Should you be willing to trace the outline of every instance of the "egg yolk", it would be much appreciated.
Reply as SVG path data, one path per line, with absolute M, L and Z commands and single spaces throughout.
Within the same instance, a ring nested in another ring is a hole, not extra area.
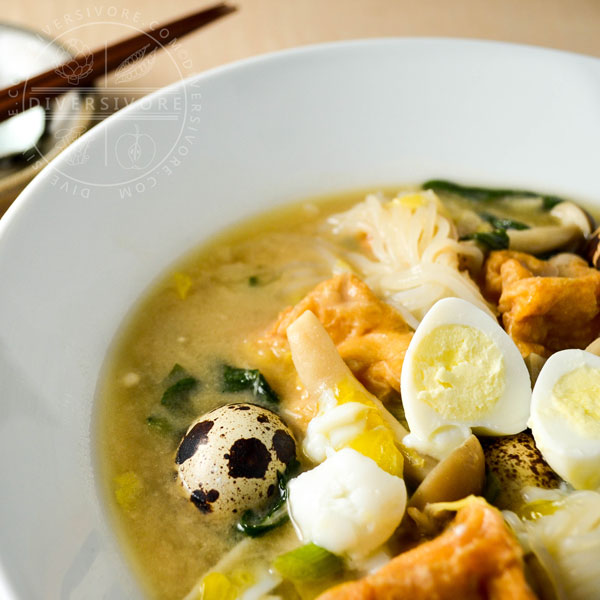
M 414 365 L 414 382 L 418 399 L 428 405 L 446 420 L 475 421 L 485 416 L 498 402 L 505 388 L 505 368 L 503 355 L 491 338 L 478 329 L 467 325 L 447 324 L 434 329 L 424 337 L 413 355 Z
M 551 405 L 553 409 L 575 429 L 581 436 L 589 438 L 600 438 L 600 371 L 585 365 L 568 372 L 559 379 L 553 388 Z
M 368 397 L 359 387 L 348 380 L 344 380 L 338 383 L 335 389 L 335 396 L 339 405 L 354 402 L 364 405 L 369 409 L 364 423 L 365 429 L 347 445 L 363 455 L 374 460 L 377 465 L 385 471 L 395 476 L 402 477 L 403 473 L 403 457 L 396 445 L 392 431 L 388 428 L 376 407 Z
M 390 204 L 395 205 L 399 205 L 413 210 L 422 206 L 427 203 L 425 199 L 421 194 L 406 194 L 406 195 L 393 199 Z

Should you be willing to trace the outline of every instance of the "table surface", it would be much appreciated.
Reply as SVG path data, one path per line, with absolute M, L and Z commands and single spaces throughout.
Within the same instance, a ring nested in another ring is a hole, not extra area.
M 337 40 L 387 36 L 429 36 L 460 37 L 499 40 L 549 47 L 600 56 L 600 0 L 229 0 L 239 9 L 236 13 L 185 37 L 174 46 L 143 61 L 133 83 L 119 81 L 114 73 L 98 83 L 103 89 L 101 112 L 108 114 L 152 90 L 198 72 L 246 57 L 295 46 Z M 2 14 L 0 20 L 38 30 L 48 37 L 56 39 L 80 52 L 93 49 L 214 3 L 210 1 L 180 0 L 176 3 L 159 0 L 113 0 L 95 3 L 78 0 L 20 0 L 16 2 L 2 0 Z
M 538 45 L 600 56 L 600 0 L 231 0 L 239 9 L 236 14 L 182 39 L 177 50 L 159 54 L 144 77 L 136 80 L 136 85 L 145 89 L 162 86 L 180 78 L 177 67 L 186 75 L 249 56 L 294 46 L 334 40 L 386 36 L 439 36 L 490 39 Z M 180 0 L 176 3 L 159 0 L 115 0 L 93 3 L 76 0 L 20 0 L 16 2 L 3 1 L 1 20 L 40 30 L 50 37 L 94 47 L 132 34 L 134 29 L 143 29 L 155 22 L 163 22 L 214 3 L 209 1 Z

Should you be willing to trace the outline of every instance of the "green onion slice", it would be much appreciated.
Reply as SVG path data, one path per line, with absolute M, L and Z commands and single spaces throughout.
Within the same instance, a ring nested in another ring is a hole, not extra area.
M 292 581 L 315 581 L 326 578 L 331 578 L 340 574 L 344 569 L 344 562 L 342 558 L 315 544 L 310 543 L 279 556 L 273 561 L 273 566 L 283 577 Z

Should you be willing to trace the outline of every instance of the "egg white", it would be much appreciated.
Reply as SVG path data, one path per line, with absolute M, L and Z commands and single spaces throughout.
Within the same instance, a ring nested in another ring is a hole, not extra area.
M 405 511 L 407 496 L 405 484 L 401 478 L 391 475 L 382 469 L 371 459 L 350 448 L 345 448 L 332 454 L 321 464 L 291 480 L 288 487 L 289 493 L 288 509 L 295 528 L 301 540 L 305 543 L 312 542 L 338 555 L 345 555 L 359 562 L 379 548 L 393 533 L 400 523 Z
M 529 415 L 531 396 L 531 384 L 527 367 L 516 345 L 495 319 L 470 303 L 459 298 L 447 298 L 439 301 L 428 311 L 415 333 L 407 350 L 401 376 L 401 390 L 405 415 L 411 432 L 404 440 L 406 444 L 439 459 L 444 458 L 464 441 L 473 432 L 485 435 L 506 435 L 515 434 L 525 429 Z M 465 326 L 473 329 L 501 361 L 496 361 L 496 382 L 498 389 L 498 398 L 494 405 L 480 407 L 476 416 L 471 415 L 478 398 L 467 397 L 467 391 L 474 387 L 485 388 L 492 374 L 482 371 L 482 367 L 470 369 L 468 363 L 461 363 L 456 371 L 444 373 L 444 365 L 440 363 L 441 376 L 448 375 L 452 383 L 445 383 L 455 394 L 465 390 L 464 413 L 459 403 L 452 409 L 456 414 L 450 417 L 443 414 L 423 399 L 423 390 L 419 391 L 417 380 L 428 366 L 421 359 L 424 349 L 420 345 L 431 342 L 431 335 L 444 326 L 449 326 L 458 336 L 460 329 L 451 326 Z
M 562 377 L 583 367 L 588 367 L 600 372 L 600 357 L 582 350 L 571 349 L 558 352 L 550 357 L 540 372 L 532 395 L 531 414 L 528 424 L 531 429 L 537 446 L 546 461 L 563 479 L 578 489 L 600 490 L 600 435 L 586 434 L 568 417 L 556 410 L 554 406 L 553 393 L 556 385 Z M 596 425 L 593 415 L 586 415 L 581 424 Z M 571 401 L 577 402 L 576 395 Z

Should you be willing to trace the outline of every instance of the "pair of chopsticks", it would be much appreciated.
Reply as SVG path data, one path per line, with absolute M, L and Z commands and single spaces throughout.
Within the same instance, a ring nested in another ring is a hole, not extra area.
M 36 105 L 46 106 L 47 100 L 65 93 L 71 89 L 88 85 L 94 80 L 115 69 L 126 60 L 135 61 L 137 52 L 140 58 L 156 48 L 162 47 L 175 39 L 193 31 L 235 11 L 236 8 L 225 3 L 220 3 L 211 7 L 147 31 L 87 54 L 78 56 L 57 67 L 29 79 L 0 90 L 0 122 L 5 120 Z M 145 48 L 146 52 L 139 52 Z

